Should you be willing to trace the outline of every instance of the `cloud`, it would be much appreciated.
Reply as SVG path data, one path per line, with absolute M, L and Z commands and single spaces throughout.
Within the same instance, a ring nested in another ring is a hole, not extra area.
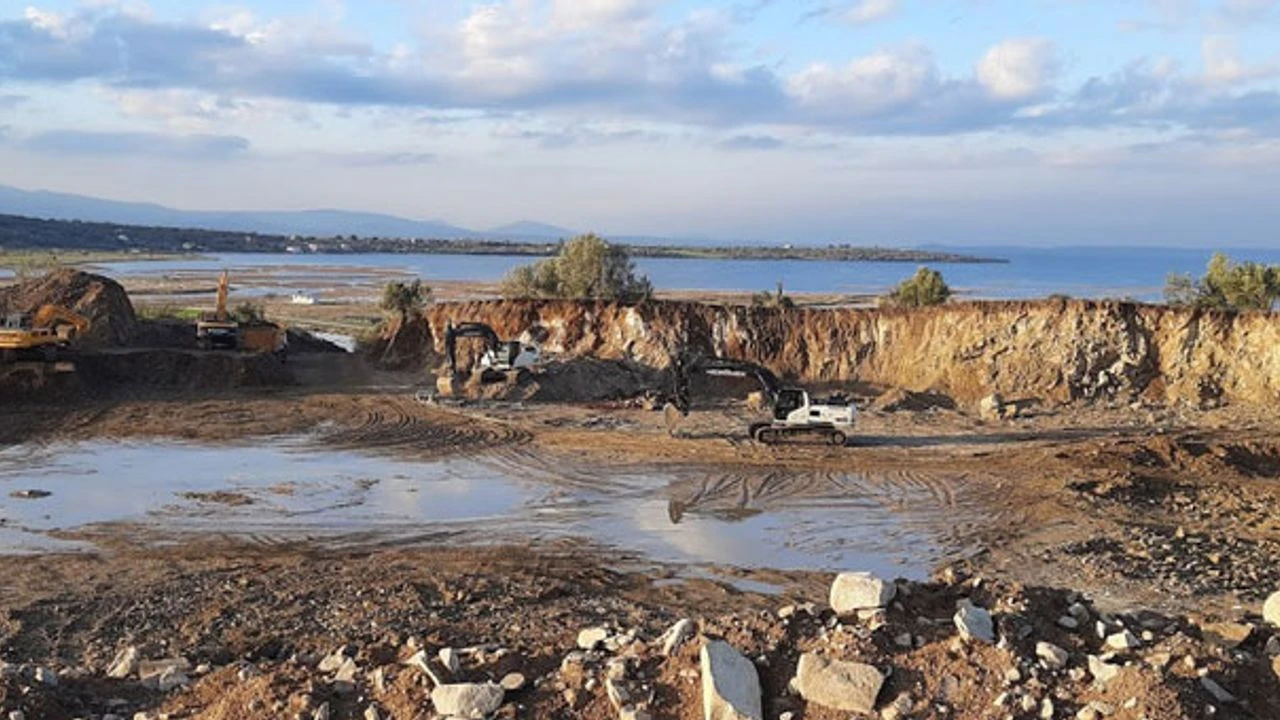
M 26 101 L 28 99 L 26 96 L 14 94 L 0 94 L 0 109 L 10 109 L 15 108 Z
M 1252 80 L 1269 78 L 1280 74 L 1280 63 L 1273 61 L 1256 65 L 1248 65 L 1240 57 L 1234 40 L 1230 36 L 1212 35 L 1202 39 L 1201 51 L 1204 67 L 1204 81 L 1210 84 L 1225 85 Z
M 737 151 L 754 151 L 779 149 L 785 145 L 784 141 L 774 136 L 762 135 L 736 135 L 717 143 L 717 147 L 724 150 Z
M 1058 67 L 1055 45 L 1050 41 L 1042 38 L 1018 38 L 1005 41 L 989 49 L 977 66 L 977 79 L 992 96 L 1002 99 L 1026 99 L 1042 93 L 1053 79 Z
M 895 13 L 900 5 L 900 0 L 858 0 L 841 15 L 846 19 L 856 24 L 867 24 L 885 19 Z
M 1280 0 L 1222 0 L 1218 13 L 1221 18 L 1231 23 L 1238 24 L 1259 22 L 1271 16 L 1280 4 Z
M 81 7 L 63 14 L 38 11 L 0 23 L 0 80 L 61 86 L 81 81 L 111 97 L 126 115 L 161 121 L 177 132 L 213 132 L 245 117 L 271 114 L 302 120 L 312 106 L 408 108 L 429 119 L 526 117 L 552 121 L 549 129 L 528 124 L 501 132 L 549 147 L 646 139 L 630 128 L 655 124 L 724 130 L 756 126 L 789 127 L 852 135 L 939 135 L 1009 129 L 1039 132 L 1068 127 L 1186 127 L 1256 126 L 1266 133 L 1275 122 L 1258 114 L 1275 96 L 1275 90 L 1232 91 L 1228 82 L 1205 83 L 1197 80 L 1262 77 L 1255 68 L 1244 67 L 1226 44 L 1207 43 L 1205 79 L 1181 78 L 1149 61 L 1141 69 L 1090 79 L 1074 89 L 1058 87 L 1057 48 L 1043 38 L 1012 38 L 996 44 L 977 60 L 972 74 L 944 74 L 931 50 L 920 43 L 884 48 L 840 61 L 817 62 L 787 73 L 769 64 L 742 61 L 730 33 L 743 11 L 695 11 L 675 21 L 658 11 L 658 0 L 501 0 L 473 7 L 455 24 L 434 30 L 417 48 L 400 45 L 385 53 L 342 33 L 331 16 L 286 23 L 235 10 L 193 22 L 170 22 L 104 7 Z
M 118 155 L 211 160 L 229 159 L 244 154 L 250 147 L 249 141 L 241 137 L 225 135 L 170 135 L 142 132 L 94 132 L 74 130 L 54 130 L 40 133 L 27 138 L 23 143 L 24 148 L 42 153 L 72 155 Z
M 367 152 L 347 153 L 336 155 L 337 159 L 344 164 L 355 167 L 403 166 L 410 166 L 430 164 L 438 161 L 438 157 L 435 153 L 402 151 L 393 151 L 389 152 Z

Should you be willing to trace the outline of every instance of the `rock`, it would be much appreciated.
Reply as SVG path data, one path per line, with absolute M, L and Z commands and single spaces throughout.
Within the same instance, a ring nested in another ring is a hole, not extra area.
M 619 720 L 652 720 L 652 717 L 648 711 L 643 709 L 637 709 L 629 706 L 622 708 L 619 712 Z
M 669 628 L 664 634 L 661 639 L 662 645 L 662 651 L 665 656 L 671 656 L 680 648 L 683 643 L 693 635 L 694 629 L 694 625 L 692 621 L 686 618 L 678 621 Z
M 34 676 L 35 681 L 48 687 L 57 687 L 59 679 L 57 673 L 51 669 L 46 667 L 41 666 L 36 668 Z
M 1280 656 L 1280 636 L 1272 636 L 1267 641 L 1264 648 L 1264 652 L 1270 657 L 1275 657 Z
M 1090 673 L 1098 684 L 1105 685 L 1117 676 L 1121 668 L 1118 666 L 1108 663 L 1091 654 L 1088 658 L 1088 664 Z
M 26 720 L 25 715 L 22 710 L 13 710 L 8 713 L 8 720 Z
M 331 714 L 330 706 L 328 702 L 325 702 L 318 707 L 313 715 L 313 720 L 330 720 Z
M 1254 626 L 1250 624 L 1225 622 L 1208 624 L 1201 628 L 1206 639 L 1228 649 L 1234 649 L 1245 643 L 1253 632 Z
M 363 720 L 382 720 L 381 715 L 378 710 L 376 705 L 370 704 L 372 705 L 367 706 L 363 714 Z
M 874 710 L 876 701 L 884 682 L 884 675 L 875 667 L 861 663 L 833 660 L 811 653 L 806 653 L 800 657 L 794 684 L 798 692 L 806 701 L 832 709 L 846 712 L 869 713 Z
M 1215 681 L 1207 676 L 1203 676 L 1199 678 L 1201 684 L 1219 703 L 1232 703 L 1236 701 L 1235 696 L 1230 693 Z
M 318 670 L 325 673 L 330 673 L 336 671 L 348 659 L 345 650 L 345 646 L 336 649 L 322 659 L 318 665 Z
M 877 609 L 887 607 L 896 594 L 896 586 L 869 573 L 861 572 L 845 572 L 838 574 L 831 586 L 829 600 L 831 606 L 838 615 L 847 615 L 860 610 Z
M 1280 680 L 1280 657 L 1276 657 L 1272 659 L 1271 666 L 1274 675 L 1276 676 L 1277 680 Z
M 613 706 L 615 710 L 620 710 L 631 703 L 630 693 L 620 684 L 612 678 L 606 678 L 605 683 L 606 695 Z
M 576 640 L 577 645 L 580 649 L 589 651 L 597 648 L 608 638 L 609 634 L 608 630 L 603 627 L 594 627 L 580 631 Z
M 1106 639 L 1106 645 L 1110 648 L 1117 650 L 1125 650 L 1134 649 L 1141 646 L 1141 641 L 1128 630 L 1123 631 L 1109 635 Z
M 1069 656 L 1067 651 L 1057 646 L 1047 642 L 1038 642 L 1035 649 L 1036 655 L 1051 669 L 1058 669 L 1064 667 L 1067 663 Z
M 433 685 L 437 686 L 443 684 L 442 680 L 433 670 L 427 657 L 425 650 L 418 650 L 414 655 L 404 662 L 404 664 L 417 668 L 427 675 Z
M 499 683 L 504 690 L 508 692 L 515 692 L 523 689 L 527 682 L 526 677 L 522 674 L 517 672 L 513 672 L 505 675 Z
M 447 717 L 464 718 L 468 720 L 481 720 L 501 707 L 505 693 L 501 686 L 491 683 L 459 683 L 438 685 L 432 690 L 431 700 L 436 712 Z
M 1057 620 L 1057 624 L 1065 629 L 1072 630 L 1077 630 L 1079 627 L 1079 623 L 1074 617 L 1068 616 L 1062 616 Z
M 1043 720 L 1052 720 L 1054 716 L 1055 708 L 1050 698 L 1044 698 L 1041 704 L 1040 717 Z
M 445 647 L 441 649 L 437 655 L 441 663 L 451 674 L 456 675 L 460 672 L 461 668 L 460 660 L 457 652 L 452 648 Z
M 1270 595 L 1263 605 L 1263 615 L 1264 621 L 1276 627 L 1280 627 L 1280 590 Z
M 992 617 L 989 612 L 982 608 L 969 604 L 965 604 L 958 610 L 953 618 L 955 625 L 963 637 L 970 639 L 975 639 L 990 644 L 996 642 Z
M 111 663 L 107 670 L 107 677 L 114 679 L 123 679 L 128 677 L 138 670 L 138 649 L 134 646 L 128 646 L 117 653 Z
M 704 720 L 763 720 L 761 694 L 758 675 L 754 665 L 726 642 L 718 640 L 709 640 L 703 646 L 701 652 L 701 671 L 703 694 L 703 710 Z
M 170 691 L 190 684 L 190 680 L 183 670 L 174 667 L 170 667 L 155 678 L 155 687 L 159 692 L 166 693 Z

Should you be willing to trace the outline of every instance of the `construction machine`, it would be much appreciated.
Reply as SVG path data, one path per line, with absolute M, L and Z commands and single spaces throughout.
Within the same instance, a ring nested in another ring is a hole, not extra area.
M 87 332 L 91 326 L 90 319 L 66 308 L 51 304 L 45 304 L 32 314 L 12 313 L 0 318 L 0 354 L 6 362 L 17 360 L 57 361 L 59 351 L 65 350 L 80 336 Z
M 248 352 L 266 352 L 283 354 L 286 348 L 287 337 L 284 329 L 274 324 L 263 321 L 242 323 L 233 319 L 228 312 L 227 307 L 229 292 L 229 275 L 225 270 L 220 276 L 217 291 L 215 310 L 211 313 L 202 313 L 196 324 L 198 343 L 201 349 L 208 350 L 218 349 L 241 350 Z
M 689 383 L 691 376 L 701 373 L 706 375 L 751 378 L 760 384 L 770 409 L 770 420 L 751 423 L 748 429 L 750 438 L 765 444 L 774 444 L 788 438 L 803 437 L 819 438 L 833 445 L 843 445 L 855 422 L 856 408 L 851 400 L 840 395 L 822 399 L 812 398 L 806 390 L 796 387 L 782 387 L 774 373 L 764 367 L 750 362 L 726 358 L 697 358 L 690 360 L 676 358 L 672 364 L 675 380 L 673 397 L 666 410 L 670 418 L 672 412 L 687 417 L 691 406 L 690 387 Z
M 445 345 L 450 375 L 457 375 L 456 343 L 459 338 L 473 337 L 482 339 L 484 343 L 484 350 L 479 360 L 481 369 L 502 372 L 521 369 L 531 369 L 541 363 L 541 352 L 537 346 L 514 340 L 502 341 L 490 325 L 480 322 L 464 322 L 454 326 L 451 321 L 446 328 Z

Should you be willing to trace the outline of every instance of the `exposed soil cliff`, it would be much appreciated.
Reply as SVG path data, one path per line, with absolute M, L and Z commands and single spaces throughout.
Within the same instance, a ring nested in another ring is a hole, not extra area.
M 486 301 L 431 306 L 415 335 L 432 339 L 418 356 L 418 367 L 433 368 L 439 361 L 446 322 L 484 321 L 503 338 L 530 338 L 563 359 L 580 356 L 629 361 L 652 368 L 667 368 L 672 354 L 681 350 L 736 357 L 765 364 L 781 375 L 805 383 L 859 381 L 917 391 L 936 391 L 968 404 L 992 393 L 1057 402 L 1102 398 L 1270 403 L 1280 398 L 1280 315 L 1259 313 L 1230 314 L 1124 303 L 1083 301 L 975 302 L 921 310 L 887 309 L 768 309 L 657 301 L 632 307 L 602 302 L 544 301 Z

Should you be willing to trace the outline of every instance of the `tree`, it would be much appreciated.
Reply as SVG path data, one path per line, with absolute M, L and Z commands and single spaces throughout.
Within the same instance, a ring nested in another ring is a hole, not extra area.
M 943 304 L 951 297 L 952 291 L 938 271 L 922 266 L 909 278 L 901 282 L 885 299 L 891 304 L 906 307 L 923 307 Z
M 1181 305 L 1224 310 L 1271 310 L 1280 298 L 1280 266 L 1270 266 L 1253 262 L 1233 263 L 1224 253 L 1216 253 L 1209 262 L 1204 276 L 1199 280 L 1194 280 L 1188 275 L 1171 274 L 1167 279 L 1164 293 L 1167 302 L 1172 305 Z
M 507 297 L 534 298 L 544 297 L 582 299 L 602 299 L 633 302 L 649 299 L 652 295 L 652 286 L 646 277 L 636 277 L 633 263 L 624 248 L 613 245 L 593 234 L 576 237 L 562 244 L 558 256 L 513 269 L 502 281 L 502 294 Z
M 384 310 L 398 314 L 402 324 L 407 323 L 411 315 L 417 313 L 430 300 L 431 288 L 422 284 L 420 280 L 416 279 L 409 283 L 394 281 L 387 283 L 384 287 L 380 305 Z

